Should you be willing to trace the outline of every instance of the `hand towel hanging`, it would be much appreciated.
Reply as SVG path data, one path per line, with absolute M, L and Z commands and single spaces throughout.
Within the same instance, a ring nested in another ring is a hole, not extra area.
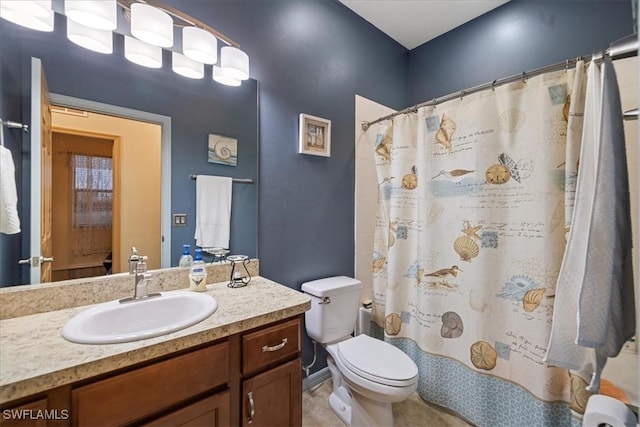
M 0 233 L 11 234 L 16 234 L 20 232 L 20 221 L 17 209 L 17 204 L 18 200 L 15 177 L 15 168 L 11 152 L 5 146 L 0 146 Z M 0 127 L 0 132 L 3 130 Z
M 232 179 L 228 177 L 209 176 L 199 175 L 196 182 L 196 223 L 195 234 L 196 244 L 201 247 L 214 247 L 229 248 L 230 240 L 230 228 L 232 193 Z

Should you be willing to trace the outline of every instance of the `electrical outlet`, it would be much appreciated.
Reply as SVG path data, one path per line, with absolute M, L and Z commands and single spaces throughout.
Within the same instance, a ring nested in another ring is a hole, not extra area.
M 630 339 L 623 345 L 622 352 L 630 353 L 634 354 L 637 353 L 637 344 L 636 337 L 633 337 Z
M 187 224 L 187 214 L 173 214 L 172 219 L 173 217 L 173 226 L 175 227 L 186 226 Z

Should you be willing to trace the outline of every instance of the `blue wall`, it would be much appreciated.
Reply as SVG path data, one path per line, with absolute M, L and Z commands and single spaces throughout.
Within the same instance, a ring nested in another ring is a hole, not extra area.
M 409 68 L 408 103 L 412 105 L 491 81 L 580 56 L 589 55 L 598 50 L 604 50 L 614 41 L 633 33 L 632 5 L 630 0 L 513 0 L 451 31 L 412 50 L 409 56 Z
M 251 76 L 260 82 L 260 122 L 259 255 L 262 275 L 297 289 L 305 281 L 331 275 L 345 274 L 352 275 L 354 266 L 354 149 L 355 93 L 396 108 L 406 106 L 408 51 L 336 1 L 296 0 L 189 1 L 165 0 L 169 4 L 203 20 L 239 43 L 251 58 Z M 331 158 L 323 158 L 297 154 L 298 116 L 300 112 L 331 119 Z

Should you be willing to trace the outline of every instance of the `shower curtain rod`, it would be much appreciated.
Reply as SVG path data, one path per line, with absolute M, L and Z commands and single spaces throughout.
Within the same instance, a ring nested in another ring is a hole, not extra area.
M 467 95 L 508 83 L 520 80 L 525 82 L 527 78 L 553 71 L 575 67 L 576 63 L 581 60 L 587 60 L 602 61 L 603 56 L 607 56 L 614 60 L 637 56 L 638 52 L 638 34 L 634 33 L 610 44 L 609 48 L 604 51 L 595 52 L 593 55 L 580 57 L 540 68 L 496 80 L 466 89 L 428 101 L 420 103 L 369 122 L 367 121 L 362 122 L 362 128 L 365 132 L 372 125 L 392 118 L 398 115 L 414 112 L 417 112 L 418 108 L 437 105 L 459 97 L 462 98 Z

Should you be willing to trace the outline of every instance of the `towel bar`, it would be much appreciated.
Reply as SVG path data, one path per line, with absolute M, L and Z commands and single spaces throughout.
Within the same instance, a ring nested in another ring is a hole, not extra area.
M 253 182 L 253 180 L 248 178 L 232 178 L 232 181 L 238 183 L 243 183 L 252 184 Z M 197 175 L 193 174 L 191 174 L 190 177 L 190 179 L 195 180 L 197 180 Z

